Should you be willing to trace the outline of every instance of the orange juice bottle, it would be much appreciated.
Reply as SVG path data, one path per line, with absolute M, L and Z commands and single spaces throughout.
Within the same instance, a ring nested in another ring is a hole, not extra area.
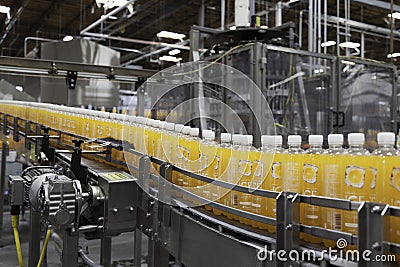
M 288 148 L 286 151 L 283 166 L 283 189 L 287 192 L 298 193 L 302 192 L 301 184 L 300 182 L 302 178 L 302 173 L 303 161 L 304 153 L 300 146 L 301 146 L 301 135 L 288 135 Z
M 322 158 L 323 151 L 322 147 L 323 141 L 323 135 L 309 135 L 308 139 L 310 147 L 306 152 L 305 150 L 303 169 L 301 184 L 302 191 L 302 195 L 321 196 L 323 193 Z M 300 212 L 301 216 L 300 221 L 303 224 L 311 226 L 321 226 L 322 221 L 321 220 L 322 215 L 321 212 L 321 208 L 313 205 L 306 204 L 302 204 Z M 301 237 L 305 240 L 309 242 L 315 243 L 319 243 L 322 239 L 306 234 L 302 234 Z
M 378 149 L 373 152 L 376 162 L 378 162 L 378 180 L 376 184 L 377 186 L 377 202 L 386 203 L 392 206 L 400 206 L 400 167 L 398 151 L 394 148 L 395 138 L 395 134 L 390 132 L 377 133 Z M 396 217 L 390 217 L 390 224 L 391 227 L 390 232 L 390 242 L 400 243 L 400 219 Z
M 184 126 L 181 131 L 182 135 L 178 137 L 177 149 L 179 150 L 177 153 L 176 165 L 179 167 L 187 170 L 188 168 L 189 159 L 190 155 L 189 156 L 188 140 L 190 137 L 190 131 L 191 127 L 189 126 Z M 180 173 L 176 173 L 178 177 L 178 182 L 182 184 L 182 186 L 187 187 L 188 187 L 188 180 L 186 176 Z
M 187 143 L 187 147 L 189 150 L 189 159 L 187 165 L 189 171 L 196 173 L 198 173 L 200 168 L 200 143 L 201 139 L 199 137 L 199 128 L 193 127 L 190 130 L 190 138 L 188 138 Z M 190 188 L 188 188 L 191 192 L 195 193 L 199 191 L 199 189 L 197 188 L 199 184 L 197 180 L 193 179 L 194 178 L 187 177 L 188 184 L 186 185 Z
M 343 197 L 348 200 L 361 202 L 364 201 L 369 201 L 369 195 L 370 187 L 376 188 L 371 179 L 370 170 L 370 162 L 372 158 L 368 150 L 364 149 L 364 145 L 365 137 L 363 133 L 349 133 L 348 138 L 349 148 L 348 153 L 344 157 L 346 165 L 345 174 L 345 178 L 342 184 Z M 357 212 L 353 211 L 343 211 L 343 217 L 342 230 L 356 235 L 358 234 L 358 219 Z
M 229 170 L 229 166 L 230 158 L 232 150 L 231 139 L 231 134 L 227 133 L 221 133 L 220 139 L 221 143 L 217 148 L 217 155 L 216 159 L 218 160 L 218 174 L 217 179 L 221 180 L 228 183 L 228 178 L 230 174 L 228 170 Z M 220 187 L 216 187 L 215 195 L 212 197 L 220 203 L 227 206 L 230 206 L 230 198 L 228 197 L 230 190 L 229 188 Z M 224 212 L 222 212 L 216 209 L 212 209 L 215 215 L 227 214 Z
M 212 164 L 216 155 L 216 151 L 215 134 L 212 130 L 203 130 L 202 135 L 203 139 L 201 140 L 200 149 L 200 168 L 199 173 L 210 178 L 214 178 L 214 171 L 212 168 Z M 211 184 L 204 182 L 200 182 L 199 185 L 201 188 L 201 196 L 206 199 L 211 200 Z
M 345 164 L 343 155 L 348 152 L 343 147 L 343 134 L 328 134 L 328 143 L 329 147 L 322 156 L 324 164 L 323 167 L 323 175 L 324 179 L 323 196 L 331 198 L 336 198 L 340 199 L 343 198 L 342 189 L 342 183 L 345 179 Z M 327 208 L 323 208 L 323 220 L 326 229 L 341 231 L 342 229 L 342 211 L 337 209 Z M 337 241 L 329 240 L 324 240 L 324 245 L 327 247 L 335 247 Z
M 261 158 L 264 164 L 264 169 L 263 176 L 265 177 L 262 184 L 262 189 L 267 190 L 278 192 L 282 191 L 283 182 L 282 175 L 282 156 L 285 151 L 282 147 L 282 136 L 278 135 L 271 136 L 265 135 L 267 136 L 262 136 Z M 261 208 L 261 214 L 267 217 L 276 218 L 276 200 L 273 199 L 263 198 Z M 276 233 L 276 227 L 269 225 L 263 224 L 259 224 L 258 227 L 262 229 L 267 229 L 271 233 Z
M 250 152 L 256 150 L 252 145 L 253 139 L 253 135 L 233 135 L 232 138 L 233 142 L 232 161 L 232 176 L 233 180 L 232 183 L 236 184 L 250 188 L 252 184 L 252 173 L 253 163 L 251 159 Z M 248 212 L 252 212 L 253 197 L 251 194 L 236 192 L 238 191 L 232 191 L 233 195 L 232 201 L 233 207 L 235 207 Z M 239 217 L 238 220 L 242 223 L 250 225 L 251 221 L 245 218 Z

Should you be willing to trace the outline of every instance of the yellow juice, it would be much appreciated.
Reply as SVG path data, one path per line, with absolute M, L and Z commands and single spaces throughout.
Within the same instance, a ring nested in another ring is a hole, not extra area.
M 373 152 L 373 161 L 377 162 L 378 176 L 377 174 L 378 180 L 376 184 L 377 196 L 377 202 L 389 204 L 391 206 L 395 206 L 400 207 L 400 164 L 398 151 L 394 147 L 395 139 L 395 134 L 390 132 L 382 132 L 377 134 L 378 149 Z M 400 218 L 392 216 L 390 219 L 390 236 L 388 241 L 400 244 Z M 400 260 L 400 255 L 396 255 L 399 262 Z
M 252 136 L 248 135 L 233 135 L 232 137 L 233 145 L 234 143 L 232 154 L 232 170 L 231 181 L 228 182 L 250 188 L 252 184 L 252 174 L 253 162 L 251 161 L 250 152 L 255 150 L 252 146 Z M 232 191 L 231 195 L 231 199 L 232 207 L 248 212 L 252 212 L 253 196 L 250 194 Z M 251 225 L 251 220 L 241 217 L 235 216 L 232 218 L 239 220 L 239 222 L 246 224 Z
M 303 168 L 301 184 L 302 192 L 303 195 L 314 196 L 321 196 L 323 193 L 322 156 L 323 150 L 322 151 L 323 135 L 310 135 L 309 137 L 310 149 L 306 151 L 303 157 L 304 161 Z M 301 216 L 300 221 L 303 224 L 310 226 L 314 226 L 323 227 L 322 223 L 321 218 L 322 217 L 321 208 L 317 206 L 306 204 L 302 204 L 300 208 L 300 212 Z M 308 234 L 301 234 L 301 238 L 309 242 L 316 243 L 320 243 L 321 239 Z
M 188 170 L 192 172 L 197 173 L 200 171 L 200 145 L 201 139 L 197 136 L 199 136 L 199 128 L 191 128 L 190 131 L 190 137 L 187 139 L 186 144 L 186 148 L 188 149 L 189 157 L 187 162 L 185 162 L 187 169 Z M 185 188 L 186 189 L 192 193 L 200 193 L 200 189 L 198 188 L 199 182 L 195 179 L 190 177 L 186 177 L 184 180 Z
M 269 163 L 265 163 L 265 158 L 264 161 L 261 152 L 257 150 L 258 151 L 251 151 L 250 154 L 250 161 L 252 162 L 252 166 L 251 183 L 249 186 L 253 189 L 262 189 L 263 181 L 265 177 L 264 172 L 265 166 Z M 251 196 L 252 200 L 251 209 L 252 212 L 257 214 L 262 215 L 262 205 L 264 197 L 253 195 Z M 254 227 L 258 227 L 262 224 L 253 220 L 250 224 Z
M 341 186 L 343 197 L 348 200 L 360 202 L 365 201 L 373 201 L 376 199 L 371 192 L 374 192 L 376 181 L 376 170 L 372 167 L 375 163 L 367 150 L 363 149 L 364 138 L 364 134 L 349 134 L 348 139 L 350 147 L 348 151 L 348 154 L 343 156 L 345 164 L 345 176 Z M 343 214 L 342 230 L 354 234 L 358 235 L 358 217 L 356 211 L 344 211 Z
M 217 155 L 216 159 L 218 160 L 218 174 L 217 179 L 226 182 L 228 181 L 229 171 L 229 164 L 232 151 L 230 141 L 231 143 L 231 135 L 227 133 L 221 133 L 221 144 L 217 148 Z M 218 187 L 216 189 L 216 193 L 215 197 L 218 201 L 220 203 L 224 205 L 229 206 L 230 204 L 230 200 L 229 196 L 230 188 Z M 218 215 L 227 214 L 224 212 L 222 212 L 217 209 L 213 209 L 214 214 Z
M 343 140 L 343 135 L 339 134 L 330 134 L 328 137 L 329 149 L 322 155 L 324 184 L 323 191 L 323 196 L 331 198 L 337 198 L 342 199 L 343 197 L 341 185 L 345 178 L 345 164 L 343 154 L 348 153 L 342 148 Z M 342 229 L 342 211 L 337 209 L 328 208 L 324 208 L 322 216 L 326 229 L 341 231 Z M 325 247 L 335 247 L 337 241 L 325 239 L 323 240 Z
M 270 143 L 271 147 L 263 149 L 261 157 L 264 165 L 264 179 L 262 185 L 262 189 L 267 190 L 278 192 L 281 192 L 283 188 L 283 168 L 282 170 L 283 162 L 283 154 L 285 150 L 281 148 L 282 140 L 282 136 L 272 136 L 272 139 Z M 261 206 L 261 214 L 267 217 L 276 218 L 276 199 L 263 198 Z M 276 227 L 270 225 L 264 224 L 259 224 L 259 228 L 263 229 L 267 229 L 271 233 L 276 233 Z
M 190 132 L 190 126 L 184 126 L 182 129 L 182 135 L 179 136 L 178 139 L 177 147 L 178 151 L 177 150 L 176 165 L 179 167 L 184 169 L 188 169 L 188 164 L 190 156 L 189 154 L 190 152 L 188 146 L 188 140 Z M 180 173 L 176 173 L 177 176 L 177 180 L 178 184 L 184 187 L 188 187 L 188 180 L 186 176 Z
M 219 170 L 219 159 L 217 155 L 217 143 L 213 140 L 215 140 L 215 133 L 210 130 L 203 130 L 203 139 L 200 145 L 200 158 L 201 174 L 210 178 L 214 179 L 218 178 Z M 211 202 L 218 201 L 218 187 L 211 183 L 202 182 L 202 197 L 206 198 Z M 208 210 L 213 209 L 209 206 L 204 206 Z

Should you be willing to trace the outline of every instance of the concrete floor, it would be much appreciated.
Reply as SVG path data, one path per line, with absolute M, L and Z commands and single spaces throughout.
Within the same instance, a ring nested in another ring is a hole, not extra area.
M 5 205 L 4 222 L 2 226 L 0 226 L 0 267 L 9 267 L 18 266 L 17 255 L 15 249 L 14 239 L 11 224 L 11 216 L 7 210 L 9 206 Z M 112 258 L 113 266 L 133 266 L 134 244 L 134 233 L 125 233 L 112 238 Z M 19 228 L 22 250 L 25 266 L 27 266 L 28 260 L 29 221 L 21 221 Z M 89 253 L 89 257 L 97 263 L 100 263 L 100 240 L 91 240 L 89 241 L 81 238 L 80 243 L 84 251 L 87 247 Z M 60 261 L 59 253 L 55 248 L 54 242 L 50 240 L 48 247 L 48 253 L 47 266 L 51 267 L 56 266 L 61 266 Z M 146 238 L 143 238 L 142 247 L 143 251 L 143 255 L 147 255 L 147 242 Z M 142 266 L 146 266 L 145 257 L 142 256 Z M 24 217 L 29 218 L 29 213 Z

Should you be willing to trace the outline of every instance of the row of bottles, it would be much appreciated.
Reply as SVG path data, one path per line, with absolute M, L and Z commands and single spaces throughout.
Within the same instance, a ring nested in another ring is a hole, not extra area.
M 210 130 L 203 130 L 201 140 L 199 129 L 172 123 L 140 117 L 44 104 L 18 107 L 10 105 L 7 111 L 3 105 L 2 110 L 62 131 L 90 138 L 111 138 L 117 140 L 130 141 L 136 150 L 170 162 L 181 168 L 215 179 L 250 188 L 248 194 L 226 189 L 188 177 L 177 172 L 173 173 L 172 182 L 193 192 L 210 201 L 215 201 L 233 208 L 270 217 L 276 217 L 276 200 L 252 195 L 250 190 L 257 188 L 279 192 L 284 191 L 299 193 L 305 195 L 314 195 L 358 201 L 369 201 L 387 203 L 393 206 L 400 206 L 400 156 L 394 148 L 395 138 L 394 133 L 379 133 L 377 137 L 379 148 L 370 154 L 364 147 L 364 134 L 352 133 L 348 135 L 349 149 L 343 149 L 343 134 L 332 134 L 328 136 L 329 149 L 322 149 L 323 136 L 309 135 L 308 142 L 310 147 L 307 151 L 301 148 L 302 141 L 301 136 L 288 136 L 288 149 L 282 149 L 282 136 L 262 136 L 262 147 L 258 150 L 252 146 L 253 140 L 251 135 L 221 133 L 220 143 L 215 142 L 215 133 Z M 301 204 L 301 223 L 357 234 L 357 212 L 343 211 Z M 213 213 L 225 215 L 240 222 L 274 232 L 276 227 L 257 223 L 213 209 Z M 124 161 L 133 166 L 139 166 L 139 157 L 118 151 L 113 151 L 113 158 Z M 391 227 L 393 241 L 400 242 L 400 226 L 399 219 L 392 218 Z M 303 235 L 302 238 L 311 242 L 322 242 L 311 236 Z M 64 142 L 69 142 L 72 137 L 65 137 Z M 155 165 L 154 171 L 159 167 Z

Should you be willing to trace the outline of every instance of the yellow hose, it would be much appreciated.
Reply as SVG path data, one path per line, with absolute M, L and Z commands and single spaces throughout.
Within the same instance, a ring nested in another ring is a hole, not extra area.
M 44 259 L 46 253 L 47 247 L 51 234 L 51 230 L 49 228 L 46 233 L 45 241 L 44 242 L 41 253 L 38 264 L 37 263 L 37 267 L 40 267 L 41 266 Z
M 21 246 L 20 241 L 18 229 L 19 223 L 19 215 L 12 215 L 12 227 L 13 229 L 15 242 L 16 248 L 17 253 L 18 261 L 20 267 L 24 267 L 24 263 L 23 263 Z

